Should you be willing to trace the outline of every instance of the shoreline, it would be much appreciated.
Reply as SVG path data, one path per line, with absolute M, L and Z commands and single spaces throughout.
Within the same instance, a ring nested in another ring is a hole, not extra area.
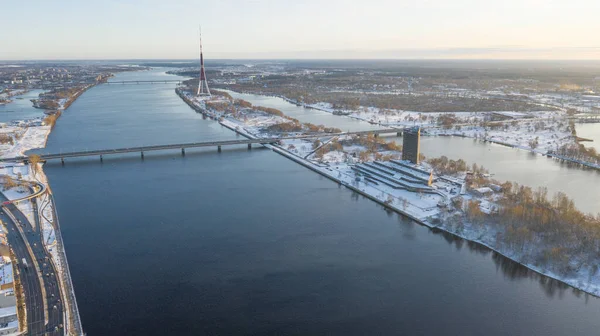
M 51 256 L 50 261 L 57 275 L 60 295 L 64 306 L 63 315 L 64 331 L 69 334 L 83 335 L 83 330 L 73 286 L 70 276 L 70 271 L 59 225 L 55 201 L 47 178 L 43 170 L 43 163 L 39 162 L 36 169 L 32 163 L 8 165 L 1 168 L 10 174 L 16 168 L 24 170 L 23 180 L 44 184 L 46 190 L 45 199 L 38 202 L 31 202 L 37 204 L 39 217 L 39 229 L 42 233 L 44 240 L 43 246 L 47 253 Z M 20 134 L 10 149 L 4 151 L 3 156 L 14 154 L 27 157 L 26 152 L 34 149 L 45 148 L 49 136 L 54 125 L 45 125 L 28 125 L 24 127 L 14 127 L 15 134 Z M 59 100 L 58 115 L 69 107 L 84 93 L 102 82 L 97 82 L 85 86 L 67 98 Z M 43 118 L 46 113 L 42 112 L 40 118 Z
M 538 274 L 560 282 L 584 293 L 600 298 L 600 285 L 596 284 L 591 289 L 589 284 L 586 286 L 580 286 L 577 278 L 569 278 L 555 274 L 554 272 L 545 270 L 532 264 L 522 262 L 517 260 L 517 256 L 511 255 L 511 251 L 505 251 L 492 247 L 491 242 L 488 242 L 481 238 L 471 237 L 456 231 L 442 224 L 438 225 L 431 223 L 426 219 L 420 218 L 391 204 L 387 203 L 381 199 L 349 184 L 337 178 L 332 174 L 327 173 L 326 169 L 319 169 L 319 166 L 305 159 L 294 154 L 279 146 L 266 144 L 264 146 L 285 157 L 351 190 L 377 203 L 385 208 L 395 212 L 412 220 L 432 230 L 439 230 L 453 235 L 464 240 L 475 243 L 488 249 Z M 191 101 L 183 94 L 176 90 L 178 95 L 193 109 L 197 112 L 211 119 L 218 120 L 219 124 L 239 134 L 248 138 L 258 138 L 247 132 L 240 130 L 229 124 L 227 119 L 219 120 L 202 108 Z
M 600 164 L 595 164 L 591 162 L 579 160 L 552 153 L 524 147 L 519 145 L 485 138 L 480 138 L 461 134 L 453 132 L 441 132 L 441 134 L 426 134 L 426 136 L 454 136 L 478 140 L 492 143 L 519 150 L 521 150 L 540 155 L 563 162 L 571 163 L 577 165 L 581 168 L 589 168 L 597 170 L 600 170 Z M 276 95 L 257 94 L 252 92 L 236 91 L 226 88 L 226 90 L 242 94 L 249 94 L 262 96 L 279 98 L 284 100 L 289 103 L 299 107 L 316 110 L 328 113 L 334 115 L 338 115 L 328 110 L 312 104 L 301 103 L 284 96 Z M 383 127 L 387 125 L 372 122 L 363 118 L 357 117 L 351 114 L 341 114 L 337 116 L 352 118 L 352 119 Z M 397 125 L 388 125 L 388 127 L 402 127 Z M 586 140 L 579 140 L 575 142 L 578 143 Z

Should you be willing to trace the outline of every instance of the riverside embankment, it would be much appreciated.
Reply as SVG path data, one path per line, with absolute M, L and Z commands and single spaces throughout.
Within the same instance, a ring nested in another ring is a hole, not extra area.
M 55 206 L 47 180 L 40 163 L 29 163 L 25 165 L 19 164 L 4 164 L 1 168 L 3 175 L 41 185 L 40 191 L 22 198 L 17 206 L 26 214 L 31 217 L 40 216 L 34 220 L 40 226 L 38 230 L 43 236 L 38 246 L 43 245 L 44 249 L 51 258 L 48 262 L 58 278 L 59 291 L 57 295 L 66 309 L 62 309 L 63 316 L 60 322 L 60 328 L 64 328 L 66 334 L 73 335 L 82 335 L 83 331 L 75 297 L 74 289 L 71 281 L 60 229 L 56 212 L 54 211 Z M 53 126 L 40 124 L 33 120 L 23 122 L 14 122 L 5 127 L 5 133 L 13 137 L 13 142 L 9 146 L 4 145 L 2 156 L 23 155 L 30 150 L 44 147 Z M 83 87 L 69 96 L 56 102 L 59 107 L 59 113 L 69 108 L 72 103 L 86 91 L 95 85 L 91 84 Z M 11 115 L 13 119 L 27 115 L 39 119 L 43 118 L 43 113 L 29 105 L 32 103 L 28 100 L 28 106 L 24 106 L 25 112 L 20 111 L 16 114 Z M 37 207 L 39 203 L 37 198 L 44 198 L 43 207 L 33 210 L 29 203 Z M 37 90 L 33 93 L 40 94 L 42 90 Z M 4 108 L 14 108 L 10 104 Z M 42 284 L 42 292 L 46 291 Z

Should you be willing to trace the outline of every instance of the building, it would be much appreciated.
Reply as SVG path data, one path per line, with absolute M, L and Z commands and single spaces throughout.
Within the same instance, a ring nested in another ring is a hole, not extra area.
M 474 190 L 473 193 L 477 196 L 482 197 L 493 194 L 495 192 L 489 187 L 482 187 Z
M 419 164 L 420 148 L 420 127 L 417 126 L 409 128 L 405 128 L 403 132 L 403 141 L 402 160 L 410 161 L 415 164 Z

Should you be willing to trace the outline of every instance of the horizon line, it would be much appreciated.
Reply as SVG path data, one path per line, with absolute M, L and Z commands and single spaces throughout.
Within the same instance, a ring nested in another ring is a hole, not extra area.
M 286 61 L 540 61 L 544 62 L 563 61 L 587 61 L 600 62 L 599 58 L 559 58 L 555 59 L 543 58 L 212 58 L 207 61 Z M 36 58 L 29 59 L 0 59 L 0 62 L 30 62 L 53 61 L 198 61 L 198 58 Z

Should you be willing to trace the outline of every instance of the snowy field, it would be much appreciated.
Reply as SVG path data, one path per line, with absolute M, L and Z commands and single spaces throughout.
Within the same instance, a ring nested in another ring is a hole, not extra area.
M 568 122 L 563 111 L 537 111 L 524 113 L 511 111 L 481 112 L 421 112 L 397 110 L 385 110 L 372 107 L 362 107 L 358 110 L 341 110 L 353 118 L 375 124 L 392 127 L 422 126 L 428 135 L 454 135 L 488 140 L 522 149 L 545 153 L 550 150 L 554 150 L 566 144 L 571 144 L 576 141 L 567 128 Z M 516 126 L 509 120 L 502 126 L 495 130 L 477 125 L 473 125 L 490 119 L 492 113 L 515 119 Z M 456 119 L 455 124 L 460 126 L 447 129 L 440 128 L 438 122 L 439 118 L 450 114 Z M 333 113 L 335 109 L 328 103 L 319 103 L 306 106 Z M 531 142 L 537 142 L 537 146 L 531 147 Z
M 561 127 L 562 122 L 544 123 L 548 125 L 541 129 L 536 130 L 532 122 L 521 122 L 514 126 L 510 126 L 505 130 L 500 129 L 498 130 L 485 129 L 480 126 L 463 126 L 460 130 L 452 129 L 447 130 L 443 129 L 426 129 L 428 135 L 454 135 L 485 140 L 507 145 L 521 149 L 538 152 L 543 154 L 551 150 L 556 150 L 566 144 L 574 143 L 575 139 L 569 130 L 564 126 Z M 537 143 L 534 147 L 530 144 Z

